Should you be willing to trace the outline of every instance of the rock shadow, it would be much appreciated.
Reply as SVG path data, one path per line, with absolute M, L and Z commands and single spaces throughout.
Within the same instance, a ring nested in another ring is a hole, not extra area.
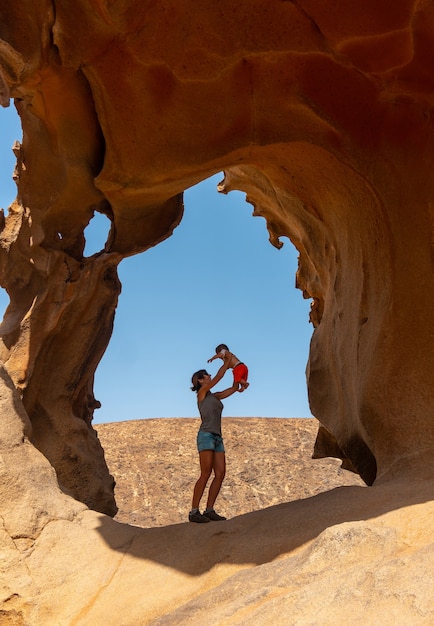
M 260 565 L 271 561 L 283 555 L 288 555 L 317 537 L 327 528 L 347 522 L 373 519 L 391 511 L 433 500 L 433 479 L 411 483 L 397 482 L 372 487 L 344 486 L 305 499 L 278 505 L 239 516 L 223 522 L 214 522 L 207 524 L 193 524 L 188 522 L 164 527 L 141 528 L 119 523 L 108 517 L 102 517 L 98 531 L 106 543 L 114 550 L 118 550 L 135 557 L 159 563 L 192 576 L 199 576 L 210 570 L 217 564 Z

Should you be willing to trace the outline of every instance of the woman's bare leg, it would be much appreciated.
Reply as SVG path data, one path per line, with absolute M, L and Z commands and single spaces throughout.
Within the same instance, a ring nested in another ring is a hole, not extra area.
M 205 450 L 200 452 L 199 453 L 199 457 L 201 474 L 194 487 L 192 503 L 192 508 L 199 508 L 199 504 L 214 466 L 214 457 L 216 453 L 212 450 Z
M 214 478 L 210 486 L 208 496 L 207 505 L 207 509 L 212 509 L 220 490 L 223 481 L 225 476 L 226 469 L 225 452 L 215 452 L 214 456 L 212 469 L 214 470 Z

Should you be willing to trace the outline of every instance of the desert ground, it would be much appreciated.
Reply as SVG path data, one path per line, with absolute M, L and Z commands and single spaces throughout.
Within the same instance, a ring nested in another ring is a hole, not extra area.
M 317 420 L 306 418 L 229 418 L 222 419 L 227 461 L 227 474 L 215 508 L 229 518 L 287 502 L 303 499 L 340 486 L 364 485 L 357 475 L 342 469 L 339 459 L 311 459 L 318 425 Z M 199 468 L 196 446 L 196 435 L 200 422 L 199 418 L 160 418 L 94 425 L 104 449 L 109 469 L 116 481 L 115 495 L 119 510 L 115 520 L 142 527 L 163 526 L 186 521 L 191 502 L 192 490 Z

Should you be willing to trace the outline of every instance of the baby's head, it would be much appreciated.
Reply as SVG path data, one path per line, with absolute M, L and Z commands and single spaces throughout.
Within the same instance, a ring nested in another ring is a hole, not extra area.
M 220 344 L 216 347 L 215 351 L 217 355 L 219 355 L 224 356 L 227 350 L 228 351 L 230 350 L 226 344 Z

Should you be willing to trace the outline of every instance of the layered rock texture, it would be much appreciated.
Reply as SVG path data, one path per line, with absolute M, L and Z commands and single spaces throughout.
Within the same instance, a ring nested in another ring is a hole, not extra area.
M 313 456 L 336 456 L 374 489 L 360 491 L 367 502 L 381 492 L 389 507 L 402 507 L 400 514 L 423 525 L 428 518 L 405 509 L 413 497 L 426 501 L 434 471 L 434 374 L 433 291 L 434 238 L 433 119 L 434 7 L 429 0 L 327 2 L 316 0 L 193 1 L 89 0 L 14 3 L 0 0 L 0 99 L 5 107 L 13 100 L 22 121 L 23 141 L 15 146 L 17 198 L 0 224 L 0 282 L 11 299 L 1 327 L 1 388 L 2 520 L 8 554 L 24 572 L 19 584 L 8 577 L 3 596 L 20 623 L 50 623 L 44 584 L 60 585 L 62 566 L 44 579 L 44 553 L 59 551 L 59 564 L 72 544 L 95 550 L 96 527 L 108 529 L 99 554 L 101 564 L 113 550 L 123 554 L 129 547 L 162 562 L 160 587 L 175 557 L 156 556 L 137 529 L 123 528 L 103 516 L 116 514 L 113 482 L 91 420 L 98 402 L 93 392 L 93 375 L 109 340 L 120 287 L 116 268 L 123 258 L 146 250 L 169 236 L 182 218 L 182 190 L 223 169 L 220 191 L 243 190 L 257 215 L 265 217 L 273 245 L 287 235 L 300 252 L 297 285 L 313 302 L 311 318 L 314 328 L 307 371 L 311 411 L 320 423 Z M 350 534 L 373 547 L 373 559 L 393 554 L 380 575 L 384 576 L 411 554 L 389 546 L 422 546 L 428 529 L 419 538 L 408 528 L 382 541 L 363 526 L 330 536 L 331 545 L 345 544 Z M 219 545 L 211 561 L 195 552 L 184 571 L 190 576 L 213 570 L 220 582 L 235 563 L 251 563 L 251 555 L 241 555 L 212 529 L 204 530 L 209 541 Z M 89 258 L 84 258 L 84 230 L 95 211 L 106 214 L 113 224 L 105 249 Z M 78 623 L 86 611 L 76 613 L 73 600 L 52 623 Z M 299 558 L 308 560 L 323 549 L 317 549 L 288 557 L 303 581 Z M 418 599 L 406 624 L 427 618 L 426 606 Z M 261 563 L 294 550 L 291 543 L 261 555 Z M 182 529 L 172 540 L 193 540 L 194 528 Z M 415 578 L 409 594 L 419 598 L 424 586 Z M 98 558 L 77 563 L 77 572 L 96 566 Z M 40 615 L 23 599 L 40 598 Z M 399 512 L 387 513 L 385 524 L 394 526 Z M 165 609 L 175 610 L 180 584 Z M 296 531 L 282 524 L 278 530 L 287 537 Z M 427 572 L 425 551 L 417 562 Z M 289 508 L 283 508 L 277 517 L 288 520 Z M 145 623 L 136 614 L 128 623 Z M 279 606 L 280 590 L 271 603 Z

